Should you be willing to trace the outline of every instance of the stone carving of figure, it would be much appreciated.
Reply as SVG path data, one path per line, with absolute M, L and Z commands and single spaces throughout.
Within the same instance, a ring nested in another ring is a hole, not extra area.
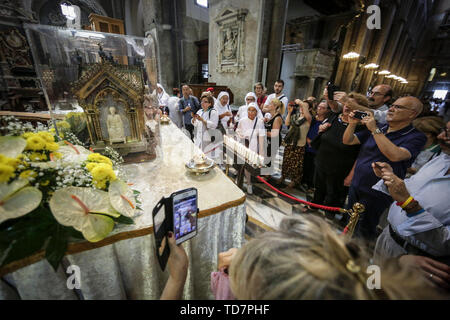
M 224 60 L 231 60 L 236 59 L 236 55 L 237 47 L 236 37 L 235 33 L 232 32 L 231 28 L 227 28 L 226 31 L 223 43 L 223 47 L 222 51 Z
M 126 139 L 123 122 L 119 114 L 116 113 L 116 108 L 114 107 L 110 107 L 109 109 L 109 113 L 107 119 L 107 126 L 109 137 L 110 144 L 114 143 L 115 142 L 121 142 L 126 143 Z

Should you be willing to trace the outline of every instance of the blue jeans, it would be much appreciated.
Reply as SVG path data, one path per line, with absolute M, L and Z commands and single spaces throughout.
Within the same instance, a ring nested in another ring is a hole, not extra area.
M 393 201 L 391 197 L 375 190 L 368 192 L 359 189 L 352 185 L 349 190 L 349 195 L 347 209 L 351 209 L 354 203 L 359 202 L 365 206 L 365 211 L 361 214 L 355 230 L 355 235 L 369 240 L 375 240 L 377 236 L 376 229 L 380 217 L 386 208 L 387 209 Z

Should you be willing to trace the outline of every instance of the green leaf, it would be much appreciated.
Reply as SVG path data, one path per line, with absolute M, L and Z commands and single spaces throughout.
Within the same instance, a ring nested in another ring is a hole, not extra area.
M 130 218 L 122 215 L 120 216 L 119 217 L 114 219 L 115 221 L 115 222 L 123 224 L 134 224 L 134 223 L 133 219 Z
M 80 232 L 76 230 L 72 227 L 68 227 L 64 226 L 65 230 L 66 233 L 68 237 L 72 237 L 76 239 L 79 239 L 84 240 L 84 237 L 81 232 Z
M 133 188 L 133 193 L 136 195 L 140 194 L 141 192 L 137 190 L 134 190 Z
M 48 244 L 46 248 L 45 256 L 47 260 L 56 272 L 61 261 L 64 256 L 67 249 L 68 240 L 66 230 L 59 224 L 55 226 L 53 235 L 52 235 Z
M 52 228 L 46 223 L 41 223 L 41 224 L 32 226 L 31 224 L 26 230 L 24 230 L 20 237 L 18 237 L 12 245 L 10 250 L 1 265 L 5 265 L 14 261 L 22 259 L 29 256 L 42 249 L 46 240 L 49 236 Z
M 136 209 L 142 211 L 142 208 L 140 206 L 136 206 Z

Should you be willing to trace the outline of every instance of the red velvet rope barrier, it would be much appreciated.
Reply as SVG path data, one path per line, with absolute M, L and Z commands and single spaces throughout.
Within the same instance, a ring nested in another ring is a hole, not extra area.
M 299 199 L 281 191 L 276 188 L 268 183 L 268 182 L 258 175 L 256 178 L 260 181 L 267 185 L 270 188 L 276 192 L 290 199 L 316 208 L 325 210 L 330 211 L 332 211 L 344 213 L 345 209 L 340 208 L 336 207 L 332 207 L 315 204 L 304 200 Z

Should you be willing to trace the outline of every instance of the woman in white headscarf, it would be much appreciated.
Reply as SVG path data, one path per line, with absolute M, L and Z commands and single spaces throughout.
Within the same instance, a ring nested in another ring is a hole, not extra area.
M 168 114 L 168 104 L 170 96 L 167 94 L 161 84 L 157 83 L 157 95 L 160 109 L 164 112 Z
M 224 91 L 223 91 L 219 93 L 218 97 L 214 106 L 214 109 L 218 112 L 219 116 L 219 120 L 225 130 L 229 128 L 230 127 L 230 123 L 229 123 L 233 116 L 229 104 L 229 96 L 228 92 Z
M 245 96 L 245 100 L 246 104 L 240 107 L 235 117 L 235 122 L 238 122 L 248 116 L 247 110 L 250 103 L 255 103 L 257 100 L 256 94 L 252 92 L 250 92 Z M 257 109 L 257 117 L 263 120 L 263 116 L 261 111 L 259 107 Z

